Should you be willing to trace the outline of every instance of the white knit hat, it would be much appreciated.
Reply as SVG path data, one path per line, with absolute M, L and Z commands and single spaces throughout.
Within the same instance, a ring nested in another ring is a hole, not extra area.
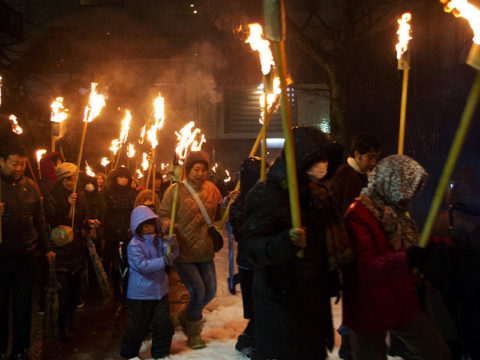
M 77 167 L 74 163 L 64 162 L 59 165 L 60 166 L 55 167 L 55 173 L 58 180 L 75 175 L 77 172 Z

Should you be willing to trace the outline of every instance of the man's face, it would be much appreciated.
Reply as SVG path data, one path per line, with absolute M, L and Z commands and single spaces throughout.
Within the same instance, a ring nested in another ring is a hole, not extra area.
M 188 179 L 191 181 L 196 184 L 203 184 L 206 178 L 207 174 L 207 169 L 204 163 L 196 163 L 191 169 L 189 173 L 188 174 Z
M 355 161 L 359 168 L 362 173 L 366 173 L 371 171 L 375 166 L 377 162 L 377 160 L 379 156 L 379 152 L 373 150 L 368 152 L 364 154 L 360 154 L 356 149 L 354 152 L 354 157 Z
M 72 176 L 63 178 L 61 181 L 63 186 L 68 190 L 71 191 L 73 190 L 76 178 L 76 175 L 74 175 Z
M 27 157 L 16 154 L 7 156 L 9 157 L 6 160 L 0 157 L 0 165 L 2 174 L 7 177 L 12 177 L 16 181 L 20 179 L 23 175 L 25 170 L 27 161 Z
M 103 186 L 104 182 L 103 176 L 99 175 L 96 177 L 98 186 Z

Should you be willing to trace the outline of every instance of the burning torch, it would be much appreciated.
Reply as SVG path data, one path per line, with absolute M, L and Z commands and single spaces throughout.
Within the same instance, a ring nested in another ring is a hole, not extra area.
M 51 151 L 54 152 L 55 150 L 55 143 L 56 139 L 60 134 L 60 123 L 68 117 L 68 109 L 65 109 L 63 103 L 63 98 L 58 96 L 51 105 L 51 110 L 52 108 L 51 115 Z
M 293 144 L 292 127 L 291 109 L 287 93 L 287 73 L 284 44 L 285 34 L 285 24 L 284 1 L 280 0 L 264 0 L 265 33 L 266 37 L 272 41 L 274 49 L 274 58 L 280 80 L 281 90 L 281 104 L 282 124 L 285 141 L 284 150 L 285 148 L 285 159 L 287 171 L 287 175 L 292 223 L 292 228 L 301 228 L 301 222 L 296 170 L 295 153 Z M 303 250 L 299 250 L 296 255 L 303 258 Z
M 118 152 L 118 156 L 115 163 L 114 169 L 117 169 L 120 159 L 122 155 L 123 146 L 126 141 L 127 140 L 130 127 L 130 123 L 132 118 L 130 110 L 126 110 L 124 119 L 122 121 L 122 126 L 119 141 L 120 147 L 120 151 Z
M 194 122 L 192 121 L 182 128 L 179 132 L 175 132 L 177 139 L 173 169 L 174 176 L 173 181 L 175 182 L 174 187 L 174 196 L 172 204 L 170 223 L 168 236 L 172 236 L 175 222 L 177 202 L 181 168 L 190 150 L 191 151 L 200 151 L 203 143 L 206 142 L 203 133 L 197 142 L 197 135 L 200 135 L 200 129 L 195 129 L 192 133 L 192 129 L 194 126 Z M 167 249 L 168 253 L 170 253 L 170 248 Z
M 458 127 L 452 144 L 441 176 L 425 223 L 419 243 L 419 246 L 424 247 L 426 246 L 436 217 L 442 201 L 443 197 L 448 185 L 466 136 L 480 96 L 480 10 L 465 0 L 441 0 L 441 3 L 445 4 L 444 11 L 451 12 L 457 17 L 464 17 L 469 23 L 474 33 L 472 47 L 467 59 L 467 64 L 475 68 L 477 72 L 470 92 Z
M 155 203 L 155 194 L 156 162 L 156 148 L 158 144 L 157 137 L 157 133 L 163 126 L 165 118 L 165 102 L 163 97 L 159 93 L 159 96 L 155 99 L 154 104 L 155 131 L 155 146 L 152 145 L 154 144 L 151 140 L 152 146 L 152 166 L 153 170 L 152 189 L 152 202 Z
M 260 180 L 265 182 L 266 174 L 266 146 L 267 130 L 268 124 L 266 120 L 267 113 L 280 94 L 280 82 L 278 77 L 274 77 L 274 71 L 273 71 L 275 64 L 272 53 L 270 49 L 270 42 L 263 38 L 263 30 L 260 24 L 257 23 L 249 25 L 250 34 L 246 41 L 251 46 L 252 50 L 257 51 L 259 54 L 261 65 L 261 69 L 263 76 L 263 93 L 260 97 L 260 105 L 263 109 L 261 117 L 262 129 L 261 163 L 261 173 Z
M 397 33 L 399 42 L 395 45 L 396 49 L 398 62 L 397 70 L 403 70 L 403 77 L 401 101 L 400 118 L 398 148 L 398 154 L 403 154 L 404 150 L 405 124 L 406 122 L 407 97 L 408 89 L 408 77 L 410 66 L 410 52 L 408 51 L 408 43 L 412 38 L 410 34 L 411 28 L 409 23 L 411 19 L 411 13 L 404 13 L 401 18 L 397 19 L 399 26 Z
M 38 166 L 39 178 L 40 180 L 41 178 L 41 172 L 40 165 L 40 161 L 42 157 L 42 156 L 48 151 L 44 149 L 40 149 L 36 151 L 36 157 Z
M 89 104 L 85 108 L 84 116 L 83 123 L 84 121 L 84 126 L 81 140 L 79 153 L 77 163 L 77 168 L 80 169 L 81 162 L 82 158 L 84 145 L 87 129 L 88 123 L 92 122 L 100 113 L 102 109 L 105 105 L 105 100 L 104 96 L 96 92 L 96 85 L 98 84 L 91 82 L 91 92 L 89 98 Z M 73 228 L 75 211 L 75 206 L 71 207 L 72 228 Z M 78 184 L 78 175 L 75 180 L 73 189 L 73 193 L 76 193 L 77 188 Z

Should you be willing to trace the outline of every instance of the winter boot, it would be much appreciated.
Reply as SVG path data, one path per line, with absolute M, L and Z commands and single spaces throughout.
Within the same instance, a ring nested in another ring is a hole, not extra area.
M 187 345 L 190 347 L 195 350 L 205 348 L 206 346 L 205 342 L 204 341 L 201 337 L 200 335 L 205 321 L 204 319 L 198 319 L 200 320 L 192 321 L 188 321 L 187 319 L 187 338 L 188 336 Z
M 188 337 L 187 325 L 188 323 L 187 318 L 186 309 L 183 309 L 180 313 L 176 314 L 175 317 L 174 322 L 180 324 L 181 328 L 183 333 Z

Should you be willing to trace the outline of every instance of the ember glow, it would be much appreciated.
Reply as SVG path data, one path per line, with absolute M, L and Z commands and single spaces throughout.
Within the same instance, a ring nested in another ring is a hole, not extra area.
M 261 25 L 257 23 L 249 24 L 250 34 L 248 38 L 245 42 L 250 44 L 252 50 L 260 52 L 259 53 L 262 69 L 262 73 L 265 75 L 269 74 L 273 66 L 275 65 L 270 47 L 270 42 L 263 38 L 263 29 Z
M 120 148 L 121 144 L 121 141 L 118 139 L 114 139 L 111 143 L 109 150 L 113 152 L 114 155 L 116 155 L 116 154 Z
M 105 105 L 105 100 L 104 96 L 96 92 L 96 83 L 91 83 L 91 92 L 89 98 L 89 105 L 85 106 L 84 118 L 83 122 L 92 122 L 100 113 L 102 109 Z
M 52 108 L 51 115 L 51 122 L 60 123 L 68 117 L 68 109 L 65 109 L 63 103 L 63 97 L 57 97 L 53 103 L 51 105 L 51 110 Z
M 143 176 L 144 176 L 140 170 L 141 169 L 137 169 L 136 172 L 136 178 L 139 179 L 143 178 Z
M 135 154 L 136 153 L 135 148 L 133 144 L 129 143 L 127 150 L 127 157 L 132 158 Z
M 14 114 L 11 114 L 9 117 L 10 122 L 12 127 L 12 131 L 16 134 L 19 135 L 23 133 L 23 129 L 20 127 L 18 123 L 17 118 Z
M 147 158 L 147 154 L 145 153 L 143 153 L 142 156 L 142 167 L 144 171 L 148 170 L 149 166 L 149 162 Z
M 218 163 L 216 162 L 214 166 L 212 168 L 212 172 L 216 173 L 216 169 L 218 168 Z
M 36 151 L 36 156 L 37 162 L 41 162 L 40 161 L 42 157 L 42 156 L 48 151 L 44 149 L 40 149 Z
M 107 157 L 103 157 L 100 162 L 100 164 L 104 167 L 106 167 L 110 162 L 110 161 Z
M 130 123 L 132 118 L 131 113 L 129 110 L 126 110 L 125 116 L 123 120 L 122 121 L 122 127 L 121 131 L 120 138 L 119 137 L 121 143 L 125 143 L 128 137 L 128 135 L 130 127 Z
M 441 3 L 445 4 L 444 9 L 447 12 L 452 12 L 454 16 L 458 17 L 462 17 L 467 20 L 474 33 L 473 42 L 480 45 L 480 10 L 466 0 L 440 0 Z
M 182 165 L 189 151 L 200 151 L 203 143 L 206 142 L 204 135 L 202 133 L 200 140 L 196 139 L 197 135 L 200 135 L 201 130 L 198 128 L 192 131 L 192 128 L 195 126 L 193 121 L 182 128 L 179 132 L 174 132 L 177 136 L 177 141 L 176 152 L 178 163 Z
M 85 166 L 86 164 L 85 171 L 86 175 L 91 177 L 95 177 L 96 175 L 88 164 L 86 160 L 85 162 Z
M 409 42 L 412 38 L 410 34 L 411 30 L 410 22 L 411 18 L 411 13 L 404 13 L 397 21 L 399 25 L 398 32 L 397 30 L 398 38 L 398 42 L 396 45 L 397 59 L 400 59 L 405 52 L 407 51 Z

